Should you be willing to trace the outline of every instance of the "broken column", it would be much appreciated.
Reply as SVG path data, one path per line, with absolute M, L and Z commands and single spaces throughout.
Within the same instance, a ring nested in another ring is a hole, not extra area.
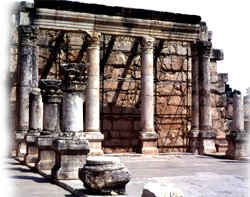
M 87 74 L 87 64 L 80 64 L 70 63 L 66 64 L 60 65 L 60 76 L 62 80 L 63 99 L 62 110 L 62 133 L 52 143 L 52 148 L 55 152 L 56 156 L 55 166 L 52 168 L 51 173 L 52 177 L 56 179 L 78 179 L 78 169 L 84 166 L 86 162 L 86 157 L 90 150 L 88 142 L 85 137 L 85 133 L 83 131 L 83 92 L 85 89 Z
M 155 39 L 151 37 L 143 37 L 141 41 L 142 48 L 141 79 L 141 130 L 139 134 L 140 145 L 139 146 L 139 153 L 153 155 L 158 154 L 157 143 L 158 135 L 154 130 L 154 104 L 153 89 L 154 85 L 153 76 L 153 51 Z
M 226 152 L 226 156 L 231 158 L 238 159 L 244 158 L 249 156 L 249 148 L 248 141 L 249 143 L 248 134 L 245 132 L 244 127 L 244 119 L 243 100 L 242 95 L 237 93 L 233 95 L 233 124 L 232 129 L 229 135 L 226 136 L 226 140 L 228 141 L 228 149 Z
M 187 152 L 191 152 L 194 153 L 198 150 L 199 146 L 199 138 L 198 140 L 199 132 L 199 126 L 200 128 L 199 122 L 200 120 L 199 115 L 200 117 L 199 110 L 199 64 L 199 59 L 197 45 L 198 44 L 194 43 L 192 45 L 192 55 L 191 53 L 192 59 L 192 110 L 191 115 L 192 113 L 191 124 L 191 130 L 190 130 L 188 135 L 189 139 L 189 145 L 187 149 Z
M 61 84 L 61 80 L 49 79 L 40 79 L 40 86 L 42 95 L 43 103 L 43 130 L 41 131 L 41 135 L 36 138 L 36 145 L 38 149 L 38 158 L 35 163 L 36 169 L 41 170 L 51 170 L 55 164 L 55 153 L 52 147 L 52 142 L 57 138 L 60 133 L 60 105 L 62 97 L 62 92 L 60 86 Z
M 36 138 L 39 136 L 42 129 L 43 123 L 42 125 L 43 115 L 43 106 L 42 99 L 39 88 L 33 88 L 33 89 L 30 94 L 30 100 L 29 119 L 29 130 L 27 134 L 25 135 L 26 151 L 24 158 L 25 163 L 35 163 L 35 162 L 38 157 L 38 150 L 36 146 L 35 145 Z
M 29 25 L 21 25 L 18 30 L 19 38 L 19 47 L 18 60 L 17 83 L 17 104 L 16 108 L 17 112 L 17 123 L 16 127 L 15 138 L 18 143 L 17 157 L 23 158 L 26 152 L 26 146 L 24 140 L 24 135 L 28 132 L 29 128 L 29 104 L 30 106 L 29 96 L 32 89 L 32 84 L 33 72 L 32 65 L 35 61 L 34 58 L 37 59 L 36 54 L 32 52 L 35 46 L 36 48 L 36 44 L 38 33 L 38 27 L 33 26 Z
M 87 60 L 89 64 L 88 67 L 88 81 L 86 87 L 86 110 L 85 125 L 85 129 L 86 137 L 89 142 L 90 147 L 90 151 L 89 155 L 102 155 L 103 153 L 102 146 L 102 142 L 104 138 L 103 134 L 100 131 L 100 106 L 99 108 L 100 103 L 99 99 L 100 85 L 100 80 L 99 76 L 100 72 L 99 68 L 100 54 L 100 42 L 101 34 L 98 32 L 87 32 L 86 37 L 86 41 L 88 46 L 87 49 Z
M 197 41 L 197 45 L 199 53 L 199 91 L 200 119 L 200 123 L 199 142 L 200 140 L 199 147 L 199 154 L 214 153 L 216 152 L 215 143 L 215 139 L 217 134 L 213 132 L 212 128 L 211 115 L 211 99 L 210 78 L 210 55 L 212 48 L 212 43 L 208 41 Z
M 109 194 L 107 193 L 115 192 L 123 194 L 125 193 L 125 186 L 130 180 L 130 174 L 127 168 L 125 168 L 118 157 L 93 157 L 87 159 L 87 163 L 83 168 L 79 169 L 79 179 L 84 182 L 84 187 L 93 192 L 98 193 Z

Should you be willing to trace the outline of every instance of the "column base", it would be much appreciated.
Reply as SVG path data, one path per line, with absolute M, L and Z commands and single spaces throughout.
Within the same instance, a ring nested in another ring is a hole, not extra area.
M 16 131 L 14 135 L 14 138 L 17 143 L 18 143 L 17 145 L 16 156 L 18 159 L 22 159 L 23 160 L 26 153 L 26 147 L 25 140 L 24 138 L 27 133 L 27 131 L 23 132 L 24 131 Z
M 91 156 L 98 156 L 103 155 L 102 144 L 103 139 L 104 141 L 104 135 L 102 133 L 98 132 L 85 132 L 86 136 L 87 141 L 88 140 L 90 148 L 90 151 L 88 155 Z
M 199 152 L 197 152 L 201 155 L 203 154 L 216 153 L 215 140 L 215 139 L 217 135 L 217 133 L 215 133 L 211 130 L 200 130 L 199 135 L 199 142 L 200 140 L 199 147 L 200 145 Z
M 51 176 L 56 179 L 67 180 L 73 180 L 78 179 L 78 172 L 79 168 L 82 168 L 86 163 L 87 154 L 88 154 L 90 150 L 89 145 L 87 140 L 80 137 L 70 137 L 64 136 L 63 132 L 62 135 L 52 142 L 52 148 L 55 152 L 56 156 L 55 165 L 52 169 L 51 172 Z
M 38 149 L 35 144 L 36 138 L 41 134 L 39 133 L 27 133 L 25 136 L 26 149 L 26 153 L 24 157 L 25 164 L 26 163 L 35 163 L 36 159 L 37 161 L 38 155 Z
M 144 155 L 157 155 L 158 153 L 157 143 L 157 139 L 159 138 L 158 134 L 154 132 L 140 132 L 139 135 L 140 144 L 137 152 L 140 153 Z
M 229 135 L 226 136 L 226 140 L 228 141 L 228 149 L 226 152 L 226 156 L 230 158 L 236 159 L 240 159 L 246 157 L 248 157 L 250 152 L 248 143 L 249 141 L 249 137 L 247 133 L 243 130 L 232 130 Z
M 188 136 L 189 140 L 189 144 L 187 148 L 186 152 L 197 153 L 198 153 L 199 147 L 199 130 L 190 130 Z
M 52 135 L 43 135 L 45 136 L 41 136 L 37 137 L 36 141 L 36 145 L 38 149 L 38 158 L 35 163 L 35 165 L 36 169 L 40 171 L 43 170 L 50 170 L 54 167 L 55 163 L 55 153 L 53 149 L 52 148 L 52 143 L 56 138 L 58 136 Z

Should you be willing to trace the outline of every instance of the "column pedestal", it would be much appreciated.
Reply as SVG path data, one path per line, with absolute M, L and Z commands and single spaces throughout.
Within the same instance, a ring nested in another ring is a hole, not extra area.
M 217 133 L 215 133 L 211 130 L 207 131 L 201 130 L 199 134 L 199 142 L 200 140 L 199 149 L 199 154 L 203 154 L 216 153 L 215 140 L 215 139 L 217 135 Z
M 78 179 L 78 172 L 79 168 L 82 168 L 86 163 L 87 154 L 88 154 L 90 150 L 88 142 L 85 138 L 84 134 L 71 134 L 61 133 L 59 137 L 55 140 L 52 143 L 52 147 L 55 152 L 56 157 L 55 164 L 51 171 L 51 174 L 53 178 L 66 180 Z
M 56 157 L 55 164 L 51 171 L 52 177 L 56 179 L 62 179 L 67 180 L 78 179 L 78 169 L 83 167 L 86 162 L 86 157 L 90 150 L 88 141 L 87 141 L 83 132 L 83 95 L 85 88 L 87 76 L 87 64 L 75 64 L 71 63 L 71 64 L 60 65 L 60 76 L 62 79 L 63 101 L 62 122 L 62 132 L 52 143 L 52 148 L 55 152 Z
M 25 135 L 26 151 L 26 156 L 25 154 L 24 159 L 25 163 L 35 163 L 36 159 L 37 161 L 38 155 L 38 149 L 35 144 L 36 138 L 41 134 L 38 132 L 34 133 L 29 133 Z
M 248 145 L 249 139 L 248 134 L 243 130 L 232 130 L 229 135 L 226 136 L 226 140 L 228 141 L 228 149 L 226 152 L 226 156 L 230 158 L 237 159 L 239 159 L 250 156 L 249 155 L 249 143 Z
M 157 139 L 159 138 L 158 134 L 157 134 L 153 132 L 140 132 L 139 135 L 140 144 L 139 145 L 138 152 L 145 155 L 157 155 L 158 153 L 157 143 Z
M 92 156 L 98 156 L 103 155 L 102 144 L 102 142 L 104 139 L 103 133 L 102 135 L 101 133 L 96 131 L 97 132 L 86 132 L 85 135 L 86 133 L 86 138 L 89 142 L 90 149 L 90 153 L 87 155 Z
M 199 132 L 201 131 L 197 130 L 190 130 L 188 135 L 189 141 L 189 145 L 186 151 L 189 152 L 194 153 L 198 153 L 199 147 L 200 147 L 199 142 Z

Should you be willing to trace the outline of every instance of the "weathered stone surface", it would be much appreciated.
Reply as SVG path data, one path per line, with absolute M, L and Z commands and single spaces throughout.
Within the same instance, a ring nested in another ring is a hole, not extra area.
M 211 84 L 211 92 L 219 94 L 221 94 L 225 92 L 225 84 L 221 82 L 217 83 L 215 83 Z
M 125 185 L 129 182 L 130 178 L 130 174 L 129 172 L 120 161 L 120 159 L 118 158 L 106 157 L 93 157 L 87 159 L 87 164 L 81 169 L 79 169 L 79 179 L 83 181 L 85 187 L 91 191 L 97 193 L 108 193 L 113 192 L 111 191 L 125 194 Z
M 184 197 L 184 195 L 180 188 L 173 188 L 170 184 L 164 183 L 148 183 L 143 187 L 143 191 L 141 197 Z

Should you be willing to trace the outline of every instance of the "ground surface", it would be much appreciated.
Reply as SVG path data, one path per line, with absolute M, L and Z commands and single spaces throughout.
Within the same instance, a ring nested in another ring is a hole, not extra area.
M 120 156 L 121 162 L 129 169 L 131 176 L 131 180 L 126 187 L 126 195 L 116 195 L 119 196 L 123 196 L 140 197 L 142 193 L 142 189 L 145 184 L 149 182 L 163 182 L 171 184 L 174 187 L 180 188 L 183 192 L 185 197 L 217 196 L 238 197 L 246 197 L 250 196 L 250 182 L 248 170 L 249 169 L 249 165 L 248 161 L 244 161 L 230 160 L 221 158 L 217 158 L 209 156 L 189 155 L 162 155 L 155 157 L 131 156 Z M 10 187 L 4 189 L 4 196 L 24 196 L 37 197 L 41 196 L 45 197 L 69 197 L 74 195 L 48 180 L 39 174 L 34 172 L 24 165 L 20 163 L 13 158 L 5 158 L 3 162 L 7 177 L 10 181 Z M 99 197 L 100 195 L 89 194 L 83 187 L 81 181 L 64 181 L 62 185 L 70 186 L 75 191 L 80 190 L 85 192 L 86 196 L 94 196 Z

